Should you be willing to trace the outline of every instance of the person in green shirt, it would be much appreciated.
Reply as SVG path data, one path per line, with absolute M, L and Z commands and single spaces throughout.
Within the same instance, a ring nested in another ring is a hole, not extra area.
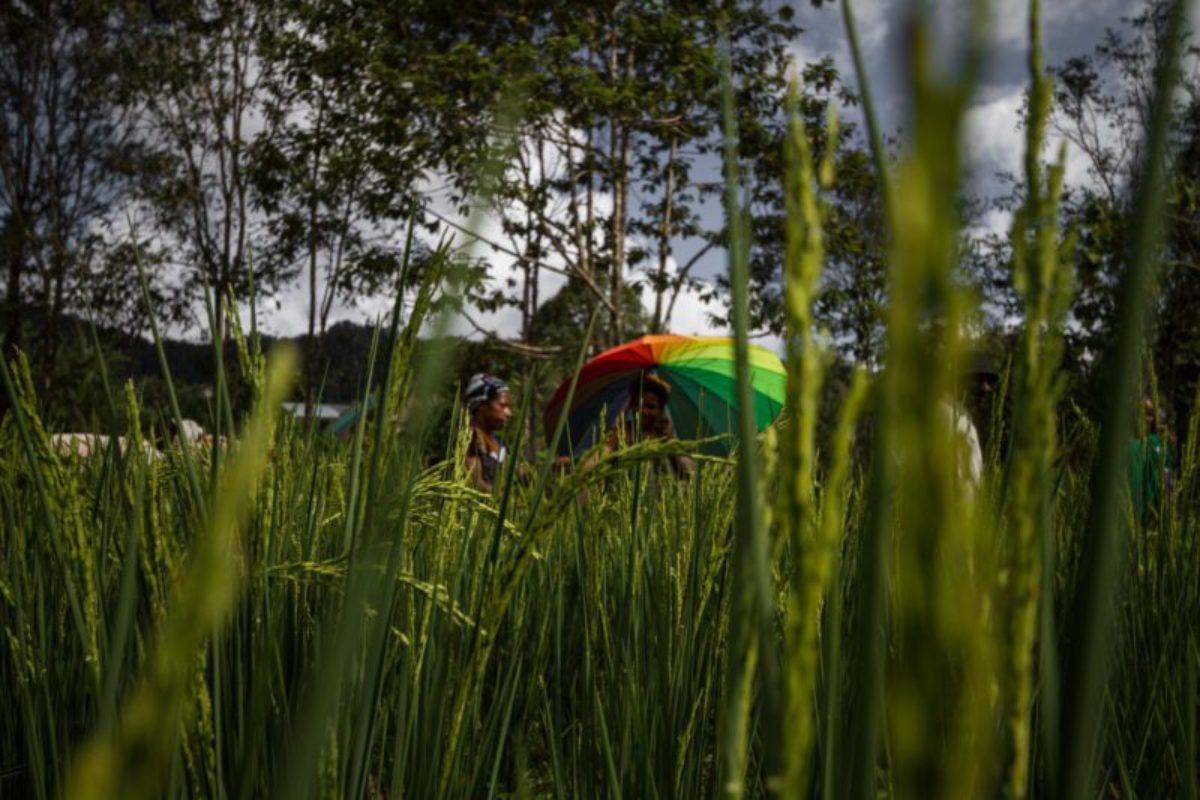
M 1155 517 L 1161 501 L 1166 491 L 1168 480 L 1168 449 L 1166 440 L 1160 431 L 1157 411 L 1151 398 L 1145 397 L 1142 404 L 1145 426 L 1141 434 L 1131 439 L 1129 444 L 1128 463 L 1130 492 L 1135 513 L 1142 525 L 1149 525 Z

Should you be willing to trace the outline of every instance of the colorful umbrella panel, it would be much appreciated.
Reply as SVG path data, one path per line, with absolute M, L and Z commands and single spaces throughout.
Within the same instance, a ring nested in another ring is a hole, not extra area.
M 736 428 L 736 378 L 733 343 L 728 337 L 696 337 L 656 334 L 604 351 L 582 367 L 567 418 L 567 428 L 559 447 L 559 454 L 577 456 L 594 446 L 629 408 L 630 388 L 646 374 L 655 374 L 673 387 L 667 408 L 676 436 L 691 440 L 719 436 L 724 438 L 703 448 L 713 454 L 727 454 L 732 446 L 732 435 Z M 783 408 L 787 378 L 782 362 L 773 352 L 751 345 L 750 360 L 754 421 L 759 432 L 772 423 Z M 570 378 L 558 387 L 544 416 L 548 438 L 552 435 L 570 387 Z

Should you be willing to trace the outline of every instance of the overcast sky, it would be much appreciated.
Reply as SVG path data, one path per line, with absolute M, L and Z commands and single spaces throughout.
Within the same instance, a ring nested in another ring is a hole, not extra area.
M 1019 173 L 1023 144 L 1017 116 L 1028 79 L 1027 0 L 995 0 L 985 74 L 967 120 L 966 166 L 974 193 L 987 194 L 996 189 L 995 173 L 1006 170 Z M 903 19 L 909 0 L 857 0 L 854 4 L 870 82 L 883 128 L 890 133 L 900 132 L 906 124 L 909 107 L 904 86 Z M 1141 4 L 1111 0 L 1043 0 L 1041 7 L 1045 62 L 1051 66 L 1092 50 L 1108 28 L 1121 27 L 1122 19 L 1135 13 Z M 854 86 L 853 69 L 843 30 L 840 5 L 830 4 L 816 10 L 806 2 L 795 3 L 800 23 L 805 29 L 794 50 L 798 60 L 809 61 L 831 55 L 844 79 Z M 937 18 L 939 51 L 945 68 L 952 69 L 953 55 L 964 41 L 968 0 L 931 0 Z M 301 286 L 277 296 L 278 306 L 265 309 L 268 327 L 278 333 L 295 334 L 304 329 L 306 294 Z M 695 294 L 680 298 L 671 327 L 678 333 L 723 333 L 709 325 L 706 308 Z M 386 311 L 389 303 L 383 298 L 360 298 L 355 305 L 336 309 L 332 318 L 365 321 Z M 696 271 L 698 277 L 711 278 L 727 269 L 723 253 L 712 252 Z M 482 322 L 503 334 L 515 334 L 515 312 L 482 317 Z M 1081 161 L 1068 157 L 1068 183 L 1086 179 Z M 549 297 L 563 282 L 549 275 L 541 297 Z M 997 229 L 1006 227 L 1007 219 L 992 217 L 988 223 Z M 496 277 L 508 272 L 507 263 L 497 262 Z M 853 119 L 858 110 L 848 109 L 846 114 Z
M 1028 0 L 994 0 L 988 52 L 984 74 L 968 119 L 967 166 L 978 189 L 986 192 L 997 169 L 1019 169 L 1024 139 L 1017 123 L 1017 115 L 1028 80 Z M 902 27 L 908 0 L 857 0 L 854 5 L 868 73 L 882 125 L 889 131 L 901 130 L 908 122 L 909 105 L 906 93 Z M 1135 13 L 1140 3 L 1109 0 L 1043 0 L 1041 7 L 1044 60 L 1048 67 L 1063 63 L 1068 58 L 1090 52 L 1102 39 L 1107 28 L 1121 28 L 1122 18 Z M 807 13 L 807 29 L 799 44 L 799 54 L 804 60 L 820 54 L 832 54 L 843 77 L 854 86 L 854 74 L 843 30 L 840 7 L 834 6 Z M 949 68 L 965 37 L 968 3 L 964 0 L 935 0 L 930 4 L 937 12 L 939 54 Z

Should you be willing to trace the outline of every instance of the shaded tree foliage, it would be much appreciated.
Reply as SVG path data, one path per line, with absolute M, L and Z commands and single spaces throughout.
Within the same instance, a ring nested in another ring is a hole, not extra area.
M 1087 159 L 1089 182 L 1072 188 L 1067 196 L 1064 224 L 1074 225 L 1081 237 L 1076 252 L 1077 291 L 1068 339 L 1078 361 L 1091 365 L 1109 344 L 1118 278 L 1127 263 L 1128 236 L 1137 173 L 1142 160 L 1143 134 L 1153 95 L 1153 77 L 1166 28 L 1167 4 L 1156 0 L 1117 30 L 1110 30 L 1092 52 L 1066 61 L 1054 73 L 1056 86 L 1053 128 Z M 1200 301 L 1200 158 L 1200 54 L 1188 33 L 1186 57 L 1173 110 L 1161 258 L 1163 267 L 1149 339 L 1158 383 L 1175 420 L 1184 420 L 1194 398 L 1200 373 L 1200 320 L 1194 311 Z
M 0 258 L 3 262 L 4 319 L 2 332 L 10 349 L 22 345 L 31 350 L 43 389 L 47 389 L 62 340 L 59 322 L 68 309 L 87 306 L 99 318 L 120 314 L 128 299 L 115 288 L 104 224 L 125 187 L 122 167 L 129 159 L 135 116 L 125 97 L 120 64 L 128 54 L 129 41 L 120 4 L 107 2 L 79 3 L 54 0 L 4 3 L 0 8 Z M 38 338 L 24 341 L 21 316 L 35 312 L 42 321 Z

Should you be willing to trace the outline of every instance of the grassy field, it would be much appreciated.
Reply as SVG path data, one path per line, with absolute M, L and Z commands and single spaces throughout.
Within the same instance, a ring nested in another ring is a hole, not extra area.
M 1050 88 L 1041 71 L 1034 4 L 1025 204 L 1014 218 L 1014 278 L 1026 319 L 1006 380 L 1007 408 L 977 487 L 962 479 L 962 446 L 940 412 L 968 346 L 958 335 L 971 301 L 954 276 L 960 130 L 980 51 L 969 45 L 962 77 L 948 84 L 930 74 L 924 26 L 913 28 L 913 140 L 897 168 L 888 167 L 872 123 L 893 235 L 887 369 L 855 377 L 831 437 L 816 436 L 821 382 L 831 361 L 810 326 L 823 257 L 820 200 L 831 166 L 813 162 L 799 126 L 789 143 L 788 406 L 778 425 L 755 437 L 746 425 L 733 459 L 703 458 L 691 482 L 668 478 L 655 464 L 688 442 L 639 444 L 606 457 L 588 474 L 560 475 L 540 456 L 527 483 L 506 472 L 494 497 L 467 488 L 460 419 L 447 443 L 429 441 L 449 373 L 444 358 L 410 359 L 436 291 L 452 291 L 432 268 L 411 315 L 383 327 L 369 383 L 384 387 L 377 415 L 348 442 L 334 441 L 277 416 L 295 369 L 290 353 L 259 354 L 252 332 L 232 365 L 257 390 L 255 411 L 234 421 L 218 385 L 214 414 L 228 447 L 174 447 L 160 460 L 143 454 L 137 396 L 114 386 L 99 416 L 132 443 L 83 460 L 56 455 L 40 422 L 32 378 L 20 359 L 4 364 L 4 388 L 16 406 L 0 426 L 0 789 L 2 797 L 810 797 L 1196 797 L 1197 638 L 1200 631 L 1200 495 L 1196 486 L 1200 415 L 1179 433 L 1173 488 L 1145 520 L 1134 518 L 1125 467 L 1143 368 L 1139 356 L 1153 278 L 1166 118 L 1157 113 L 1147 134 L 1147 160 L 1109 370 L 1113 400 L 1105 418 L 1090 421 L 1061 406 L 1061 332 L 1070 291 L 1070 233 L 1056 227 L 1063 155 L 1047 169 L 1041 159 Z M 732 125 L 727 120 L 732 311 L 739 350 L 746 344 L 746 240 Z M 870 448 L 855 447 L 855 435 L 870 429 Z

